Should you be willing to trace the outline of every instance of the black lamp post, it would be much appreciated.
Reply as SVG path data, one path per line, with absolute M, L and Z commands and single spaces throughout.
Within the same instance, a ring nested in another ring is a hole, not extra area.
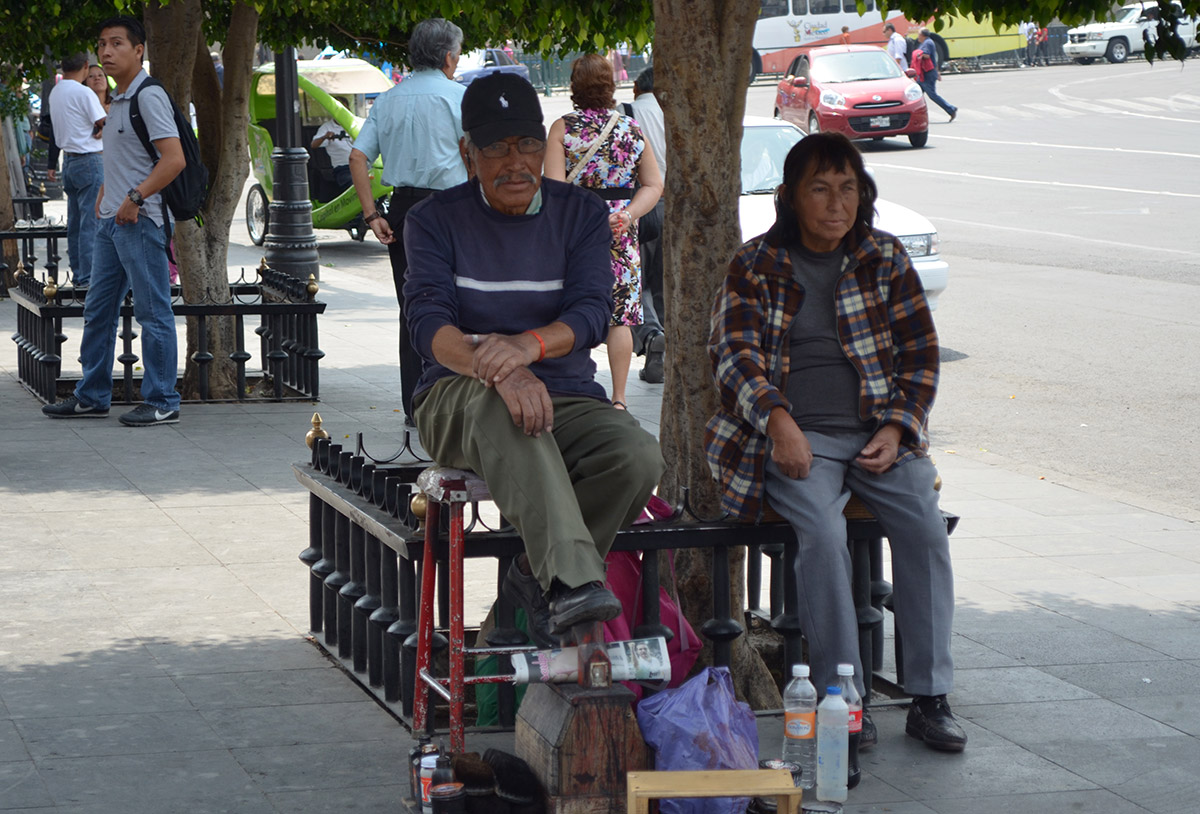
M 305 280 L 311 275 L 319 279 L 317 242 L 313 227 L 306 168 L 308 153 L 300 141 L 299 98 L 295 48 L 290 46 L 275 56 L 276 126 L 276 144 L 272 155 L 273 167 L 273 198 L 269 207 L 269 226 L 264 242 L 266 263 L 271 268 Z

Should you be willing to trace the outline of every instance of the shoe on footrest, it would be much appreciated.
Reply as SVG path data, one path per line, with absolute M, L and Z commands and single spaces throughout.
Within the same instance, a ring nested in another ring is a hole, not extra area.
M 862 726 L 859 738 L 859 751 L 865 751 L 877 745 L 878 741 L 878 731 L 876 726 L 873 722 L 868 711 L 864 709 L 862 715 Z
M 968 738 L 956 720 L 944 695 L 937 696 L 914 696 L 908 714 L 906 725 L 906 734 L 923 741 L 932 748 L 943 751 L 960 752 L 964 750 Z
M 543 649 L 555 648 L 559 646 L 550 634 L 550 610 L 549 605 L 538 581 L 532 574 L 524 574 L 519 565 L 520 557 L 514 559 L 503 580 L 502 591 L 506 599 L 522 609 L 526 614 L 528 633 L 534 644 Z
M 619 600 L 601 583 L 597 581 L 573 588 L 568 588 L 558 583 L 552 591 L 552 597 L 550 603 L 551 625 L 550 629 L 552 634 L 560 635 L 569 632 L 572 627 L 581 623 L 593 621 L 600 622 L 609 621 L 621 613 L 622 606 Z

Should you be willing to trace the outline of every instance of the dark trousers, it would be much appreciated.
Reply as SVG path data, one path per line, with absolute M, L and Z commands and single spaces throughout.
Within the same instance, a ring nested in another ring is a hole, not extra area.
M 639 230 L 642 271 L 642 324 L 632 327 L 635 354 L 643 355 L 646 351 L 650 340 L 657 334 L 664 333 L 663 269 L 662 234 L 664 203 L 661 197 L 653 209 L 639 220 Z
M 413 396 L 423 368 L 423 361 L 411 341 L 405 310 L 403 287 L 408 265 L 403 236 L 404 221 L 409 209 L 436 190 L 398 186 L 390 197 L 387 220 L 396 238 L 388 247 L 399 311 L 399 356 L 402 406 L 405 417 L 411 419 L 413 415 Z

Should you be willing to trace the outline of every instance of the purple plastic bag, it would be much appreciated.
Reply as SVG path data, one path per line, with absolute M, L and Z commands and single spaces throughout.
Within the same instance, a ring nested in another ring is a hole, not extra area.
M 758 733 L 754 714 L 746 703 L 737 701 L 728 667 L 709 667 L 674 690 L 667 690 L 644 699 L 637 706 L 637 718 L 644 740 L 655 750 L 655 770 L 758 769 Z M 690 798 L 660 800 L 660 813 L 665 814 L 744 814 L 750 798 Z

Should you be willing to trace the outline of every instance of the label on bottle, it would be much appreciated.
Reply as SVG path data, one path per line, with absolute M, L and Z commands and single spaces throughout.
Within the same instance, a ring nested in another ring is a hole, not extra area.
M 862 708 L 857 709 L 851 709 L 849 713 L 849 732 L 852 734 L 857 733 L 861 733 L 862 725 Z
M 807 739 L 815 737 L 816 731 L 816 711 L 804 713 L 796 712 L 785 712 L 785 733 L 788 738 L 799 739 Z

